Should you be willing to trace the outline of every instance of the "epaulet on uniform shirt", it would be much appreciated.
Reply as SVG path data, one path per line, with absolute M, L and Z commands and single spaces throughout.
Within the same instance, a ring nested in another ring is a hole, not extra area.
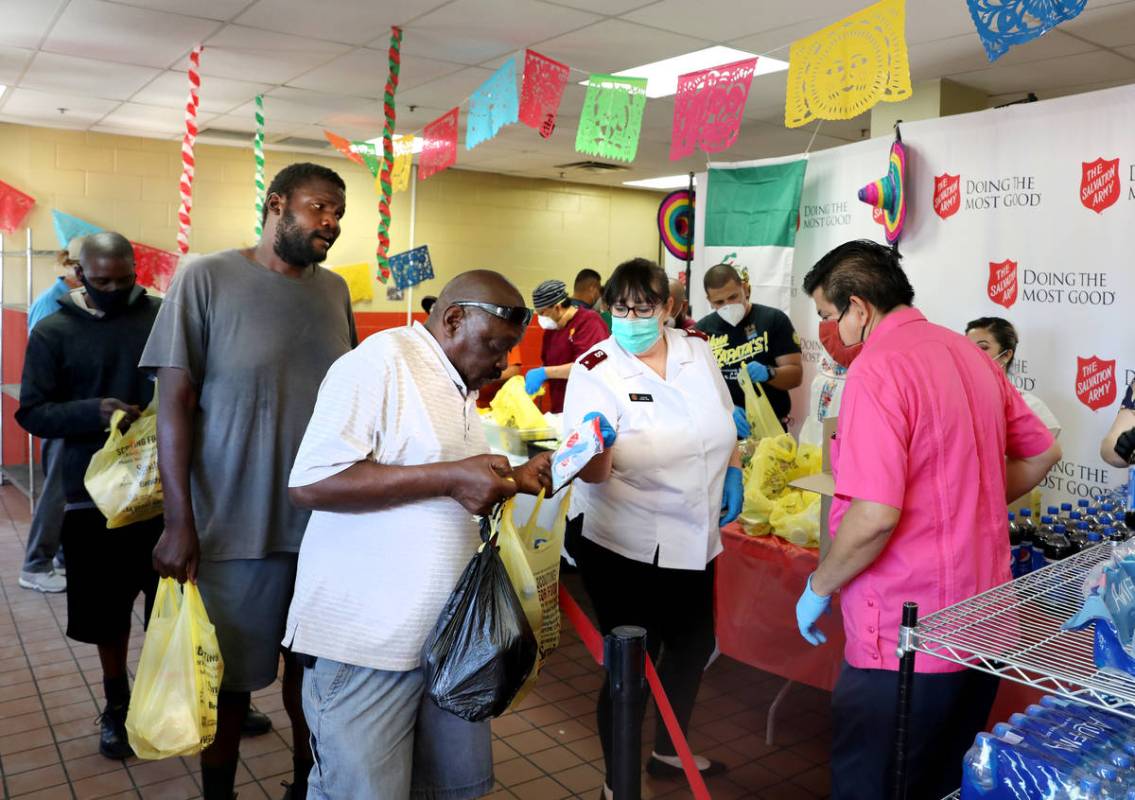
M 684 331 L 687 337 L 696 338 L 704 341 L 708 341 L 708 337 L 705 333 L 700 330 L 696 329 L 685 329 Z
M 607 354 L 602 350 L 594 350 L 586 355 L 580 360 L 580 364 L 589 371 L 593 369 L 608 358 Z

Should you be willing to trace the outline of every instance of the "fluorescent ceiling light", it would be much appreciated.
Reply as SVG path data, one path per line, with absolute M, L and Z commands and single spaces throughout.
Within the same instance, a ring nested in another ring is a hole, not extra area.
M 410 153 L 417 154 L 421 152 L 424 146 L 424 139 L 418 135 L 413 138 Z M 375 146 L 379 153 L 381 154 L 383 147 L 383 137 L 377 137 L 368 141 Z M 404 153 L 403 148 L 399 147 L 398 136 L 396 133 L 394 143 L 394 153 L 396 156 Z
M 714 46 L 708 48 L 613 73 L 615 76 L 649 78 L 646 93 L 648 98 L 666 97 L 676 93 L 678 79 L 681 75 L 752 58 L 757 54 L 721 46 Z M 759 56 L 754 77 L 787 70 L 789 66 L 787 62 L 765 56 Z M 580 85 L 586 85 L 587 81 L 582 81 Z
M 641 188 L 663 190 L 670 189 L 687 188 L 689 184 L 689 178 L 688 174 L 681 174 L 647 179 L 628 181 L 624 181 L 623 185 Z

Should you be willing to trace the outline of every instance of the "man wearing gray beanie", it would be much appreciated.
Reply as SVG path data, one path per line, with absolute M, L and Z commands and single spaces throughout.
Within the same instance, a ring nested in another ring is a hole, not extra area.
M 551 413 L 562 413 L 568 375 L 575 360 L 609 336 L 609 331 L 599 314 L 589 308 L 577 307 L 571 303 L 564 282 L 557 280 L 548 280 L 537 286 L 532 295 L 533 305 L 537 313 L 537 321 L 544 331 L 541 353 L 542 366 L 531 370 L 525 375 L 526 391 L 533 396 L 547 382 Z

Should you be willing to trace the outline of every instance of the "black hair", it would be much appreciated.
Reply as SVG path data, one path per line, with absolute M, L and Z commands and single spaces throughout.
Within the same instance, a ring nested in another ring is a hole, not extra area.
M 997 343 L 1002 352 L 1012 351 L 1013 355 L 1006 364 L 1006 370 L 1010 367 L 1015 359 L 1019 340 L 1018 334 L 1012 323 L 1000 317 L 982 317 L 969 322 L 965 329 L 966 333 L 976 329 L 987 330 Z
M 292 192 L 301 186 L 313 180 L 323 180 L 335 185 L 345 193 L 346 189 L 345 183 L 339 174 L 328 167 L 308 162 L 299 162 L 288 165 L 276 174 L 267 190 L 266 197 L 272 194 L 276 194 L 281 197 L 286 197 Z M 265 202 L 262 212 L 262 224 L 267 220 L 268 206 Z
M 712 267 L 705 273 L 703 280 L 703 287 L 705 291 L 720 289 L 730 282 L 735 282 L 739 285 L 743 285 L 743 280 L 733 265 L 721 263 Z
M 603 300 L 608 308 L 619 303 L 633 304 L 640 303 L 661 304 L 669 299 L 669 279 L 664 270 L 651 260 L 639 257 L 623 262 L 615 269 L 605 286 Z
M 901 305 L 910 305 L 914 298 L 914 291 L 900 263 L 900 256 L 895 250 L 870 240 L 862 239 L 847 242 L 836 247 L 821 258 L 805 276 L 803 286 L 804 292 L 811 296 L 820 287 L 826 299 L 842 313 L 848 308 L 852 296 L 860 297 L 885 313 Z
M 575 278 L 574 282 L 573 289 L 578 289 L 591 284 L 602 287 L 601 275 L 595 269 L 586 268 L 579 271 Z

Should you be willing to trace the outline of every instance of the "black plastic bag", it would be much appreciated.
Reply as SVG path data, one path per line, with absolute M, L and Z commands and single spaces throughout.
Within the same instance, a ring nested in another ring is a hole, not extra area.
M 475 722 L 498 716 L 507 709 L 535 666 L 538 649 L 537 641 L 500 557 L 488 518 L 481 518 L 481 537 L 486 544 L 467 565 L 424 646 L 423 655 L 427 693 L 436 705 L 468 721 Z

